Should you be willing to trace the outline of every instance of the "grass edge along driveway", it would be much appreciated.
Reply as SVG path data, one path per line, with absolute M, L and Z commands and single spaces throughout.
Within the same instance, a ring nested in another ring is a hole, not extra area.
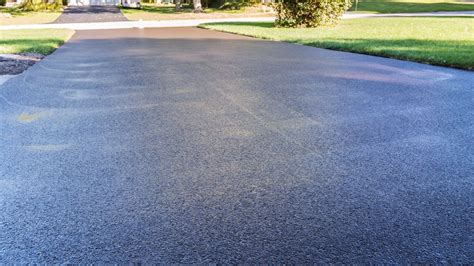
M 450 11 L 474 11 L 474 2 L 462 2 L 458 0 L 359 0 L 356 8 L 356 1 L 354 0 L 351 11 L 356 11 L 360 13 L 408 13 L 427 12 Z
M 0 53 L 12 54 L 25 53 L 37 53 L 45 55 L 52 53 L 56 49 L 63 44 L 73 35 L 74 31 L 66 29 L 42 29 L 40 30 L 36 29 L 34 30 L 0 30 Z
M 474 18 L 432 17 L 414 17 L 412 18 L 373 18 L 341 20 L 337 26 L 305 29 L 301 28 L 296 29 L 276 28 L 271 22 L 245 23 L 213 23 L 200 25 L 200 27 L 215 30 L 239 34 L 259 38 L 307 45 L 322 48 L 366 54 L 450 67 L 474 70 Z

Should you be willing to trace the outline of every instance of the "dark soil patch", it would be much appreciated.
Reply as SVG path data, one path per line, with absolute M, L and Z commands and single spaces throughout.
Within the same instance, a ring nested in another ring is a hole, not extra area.
M 35 53 L 23 53 L 19 54 L 0 54 L 0 75 L 12 75 L 19 74 L 26 70 L 29 67 L 33 65 L 37 62 L 44 58 L 44 55 Z

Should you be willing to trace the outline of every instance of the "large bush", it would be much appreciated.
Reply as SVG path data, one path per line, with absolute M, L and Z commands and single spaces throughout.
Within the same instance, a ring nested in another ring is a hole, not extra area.
M 57 11 L 61 10 L 63 6 L 63 1 L 61 0 L 26 0 L 20 5 L 19 9 L 23 11 L 45 11 L 43 10 Z
M 284 27 L 315 27 L 323 25 L 330 25 L 336 23 L 339 18 L 343 15 L 345 11 L 351 7 L 351 0 L 280 0 L 282 1 L 276 4 L 277 17 L 276 22 L 277 26 Z

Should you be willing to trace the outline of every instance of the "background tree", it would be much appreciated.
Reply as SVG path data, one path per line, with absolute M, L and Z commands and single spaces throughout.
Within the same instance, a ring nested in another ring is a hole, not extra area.
M 26 0 L 18 7 L 22 10 L 27 11 L 31 11 L 50 10 L 61 10 L 63 6 L 62 0 Z
M 195 12 L 199 13 L 202 12 L 202 7 L 201 0 L 193 0 L 194 13 Z
M 315 27 L 323 25 L 328 25 L 335 24 L 340 18 L 352 5 L 351 0 L 281 0 L 276 6 L 277 16 L 276 21 L 276 25 L 282 27 Z

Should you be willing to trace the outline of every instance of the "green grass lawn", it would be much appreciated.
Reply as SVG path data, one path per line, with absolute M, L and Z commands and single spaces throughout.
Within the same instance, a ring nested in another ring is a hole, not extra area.
M 474 11 L 474 1 L 444 0 L 359 0 L 357 7 L 357 11 L 363 13 L 406 13 L 446 11 Z M 355 1 L 350 11 L 356 11 L 356 6 Z
M 261 9 L 250 7 L 237 10 L 222 10 L 211 8 L 207 8 L 201 13 L 194 13 L 192 8 L 188 5 L 184 5 L 181 11 L 177 12 L 176 13 L 174 5 L 168 5 L 158 6 L 151 4 L 142 4 L 142 9 L 124 8 L 121 9 L 125 17 L 130 20 L 162 20 L 185 19 L 217 18 L 251 16 L 258 16 L 273 15 L 269 14 L 263 13 Z
M 40 30 L 10 30 L 0 31 L 0 53 L 17 53 L 32 52 L 46 55 L 52 52 L 70 38 L 75 31 L 62 29 L 61 30 L 55 29 L 42 29 Z
M 0 25 L 10 25 L 33 24 L 41 24 L 48 23 L 52 22 L 58 18 L 61 12 L 46 11 L 42 12 L 22 12 L 15 8 L 0 7 L 0 13 Z M 6 17 L 5 14 L 9 14 L 9 17 Z
M 272 23 L 223 23 L 203 24 L 201 27 L 267 39 L 283 41 L 325 48 L 394 58 L 438 65 L 474 70 L 474 18 L 449 18 L 445 17 L 431 18 L 416 17 L 418 18 L 377 18 L 341 20 L 337 26 L 331 27 L 289 29 L 285 28 L 275 28 Z

